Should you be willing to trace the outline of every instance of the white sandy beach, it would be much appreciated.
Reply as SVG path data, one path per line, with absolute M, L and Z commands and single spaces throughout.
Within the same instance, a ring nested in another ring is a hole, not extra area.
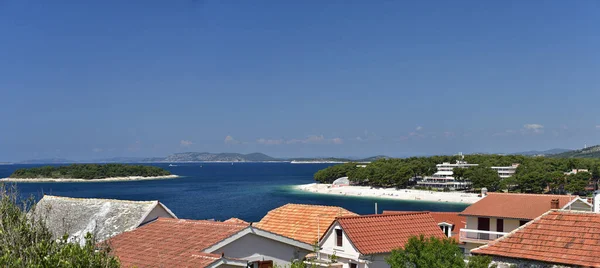
M 0 179 L 0 182 L 61 182 L 104 182 L 127 181 L 153 180 L 162 179 L 171 179 L 178 178 L 178 175 L 168 175 L 164 176 L 156 176 L 146 177 L 140 176 L 118 177 L 112 177 L 100 179 L 95 179 L 91 180 L 87 179 L 58 178 L 4 178 Z
M 299 185 L 295 187 L 296 189 L 313 193 L 337 195 L 378 198 L 385 198 L 403 200 L 413 200 L 435 202 L 463 203 L 468 204 L 474 203 L 481 199 L 478 194 L 457 192 L 439 192 L 423 190 L 400 189 L 390 188 L 375 188 L 367 186 L 353 186 L 331 187 L 331 184 L 326 184 L 310 183 L 312 184 Z

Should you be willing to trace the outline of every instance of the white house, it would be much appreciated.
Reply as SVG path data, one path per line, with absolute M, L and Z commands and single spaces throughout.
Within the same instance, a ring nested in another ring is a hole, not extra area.
M 320 249 L 315 261 L 317 265 L 345 268 L 369 268 L 390 267 L 385 260 L 393 249 L 402 248 L 407 242 L 410 237 L 422 235 L 429 237 L 433 236 L 441 239 L 445 236 L 438 224 L 428 212 L 409 212 L 405 213 L 339 217 L 331 225 L 319 243 Z
M 189 220 L 161 218 L 131 231 L 123 233 L 110 239 L 109 242 L 124 267 L 231 267 L 235 266 L 244 267 L 250 266 L 256 268 L 273 267 L 274 264 L 283 265 L 289 265 L 292 260 L 301 260 L 314 249 L 312 245 L 257 228 L 250 225 L 231 222 L 219 222 L 204 220 Z
M 465 244 L 464 246 L 467 254 L 474 248 L 484 245 L 505 235 L 552 209 L 556 209 L 580 211 L 592 211 L 592 205 L 584 200 L 577 196 L 561 195 L 529 194 L 499 193 L 489 193 L 489 194 L 467 208 L 458 215 L 466 216 L 466 224 L 465 228 L 460 230 L 460 242 Z

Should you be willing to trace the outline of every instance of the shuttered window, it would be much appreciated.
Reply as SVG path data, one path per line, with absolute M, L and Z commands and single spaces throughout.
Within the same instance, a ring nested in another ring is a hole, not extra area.
M 336 244 L 338 247 L 342 247 L 342 240 L 343 242 L 342 234 L 342 230 L 340 229 L 336 229 Z

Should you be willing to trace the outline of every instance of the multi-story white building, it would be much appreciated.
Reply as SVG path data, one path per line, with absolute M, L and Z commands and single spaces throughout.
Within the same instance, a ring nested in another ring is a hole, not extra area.
M 498 172 L 499 175 L 501 179 L 507 178 L 512 176 L 516 173 L 517 167 L 518 169 L 519 164 L 512 164 L 511 166 L 499 167 L 492 167 L 490 168 Z
M 471 167 L 478 166 L 478 164 L 468 164 L 467 162 L 458 160 L 455 164 L 449 162 L 445 162 L 441 164 L 436 165 L 437 172 L 432 175 L 433 176 L 424 177 L 423 180 L 417 182 L 417 185 L 423 187 L 441 188 L 456 189 L 464 189 L 471 183 L 467 181 L 458 181 L 454 178 L 453 173 L 454 168 L 466 168 Z

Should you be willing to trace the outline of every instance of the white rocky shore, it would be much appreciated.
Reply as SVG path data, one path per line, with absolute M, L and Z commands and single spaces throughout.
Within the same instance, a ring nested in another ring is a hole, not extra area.
M 127 181 L 154 180 L 161 179 L 171 179 L 178 178 L 178 175 L 167 175 L 165 176 L 151 176 L 147 177 L 139 176 L 117 177 L 112 177 L 100 179 L 84 179 L 62 178 L 4 178 L 0 179 L 0 182 L 104 182 Z
M 299 185 L 295 187 L 296 189 L 313 193 L 324 194 L 362 197 L 379 198 L 385 198 L 401 200 L 411 200 L 435 202 L 461 203 L 470 204 L 474 203 L 481 199 L 478 194 L 457 192 L 441 192 L 422 190 L 387 188 L 378 188 L 366 186 L 348 186 L 334 187 L 330 184 L 326 184 L 310 183 L 312 184 Z

